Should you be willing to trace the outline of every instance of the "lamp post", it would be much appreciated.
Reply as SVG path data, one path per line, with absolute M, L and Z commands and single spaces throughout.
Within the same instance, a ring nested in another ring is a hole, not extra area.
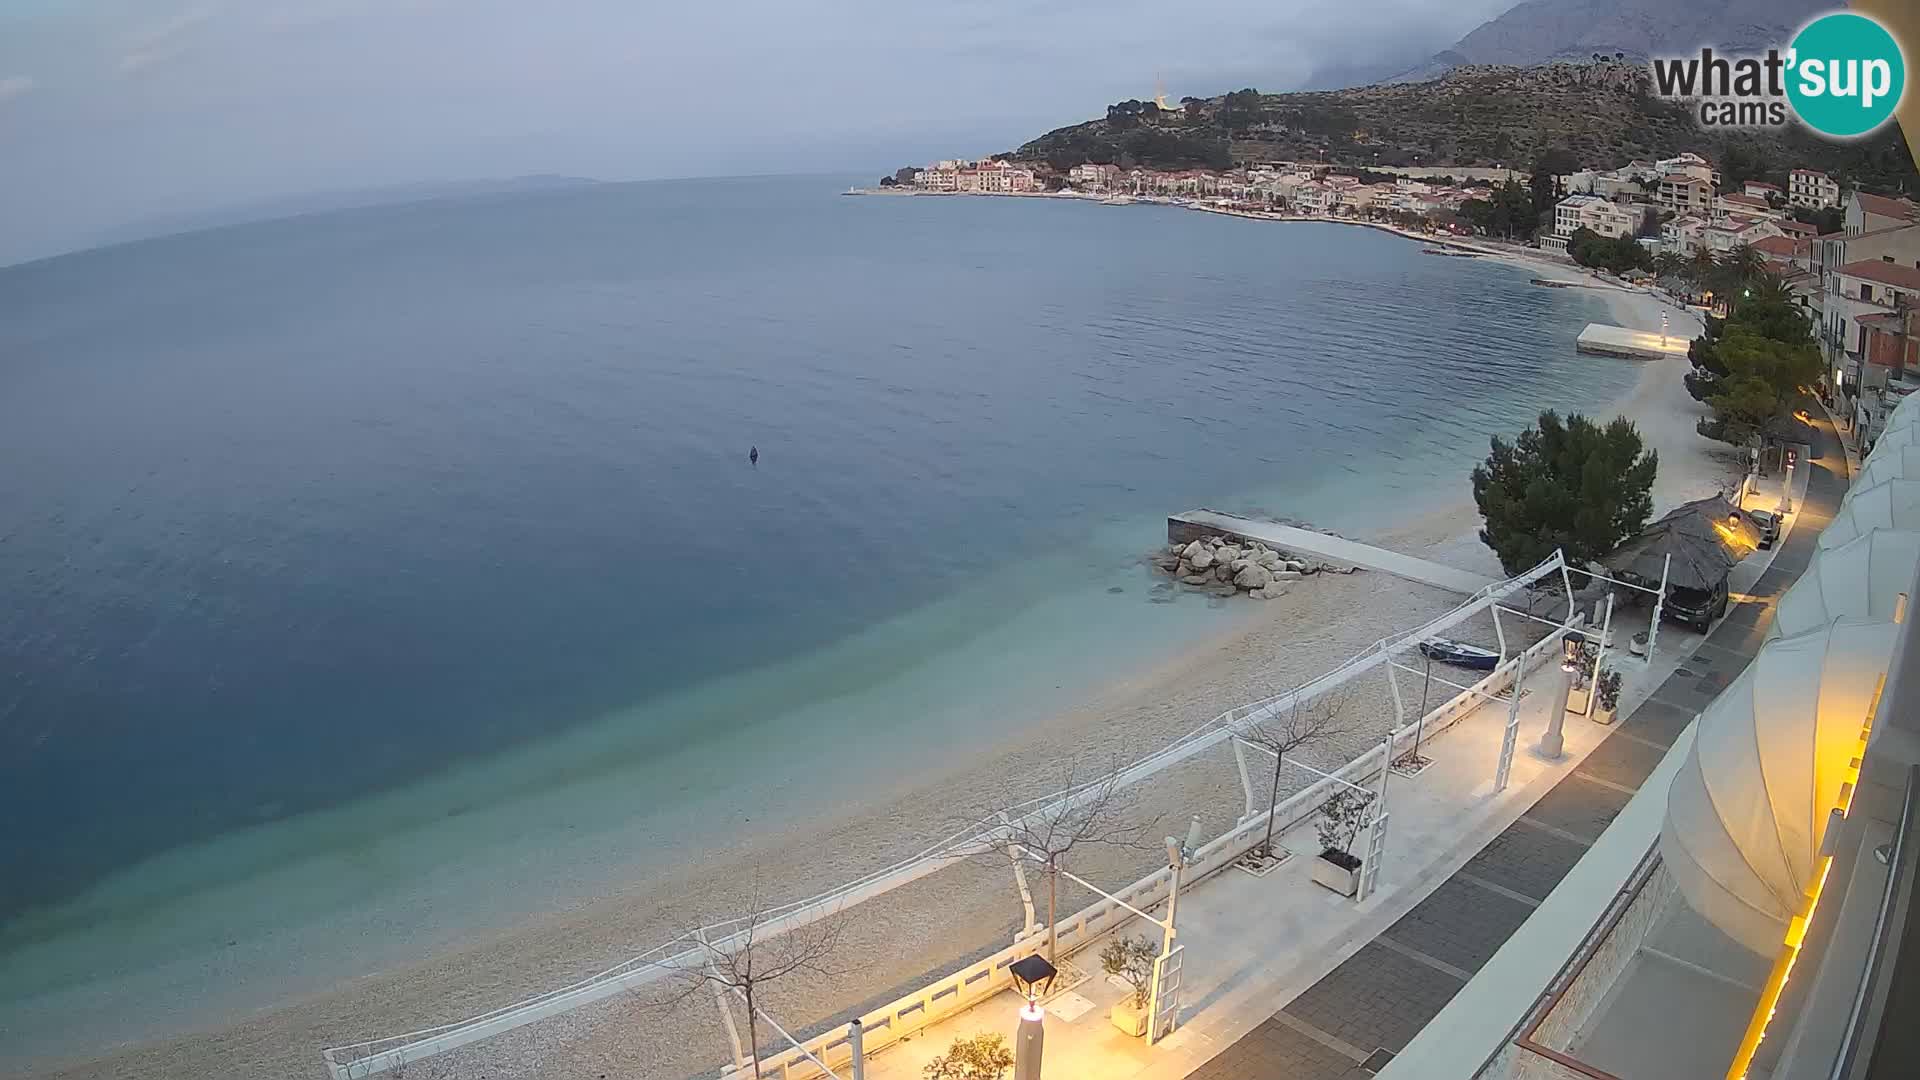
M 1668 346 L 1668 314 L 1663 310 L 1661 316 L 1661 344 L 1663 352 Z
M 1044 1010 L 1038 1002 L 1057 974 L 1057 969 L 1042 956 L 1034 954 L 1013 963 L 1009 969 L 1016 986 L 1028 999 L 1021 1009 L 1015 1039 L 1015 1080 L 1040 1080 L 1044 1040 Z
M 1555 706 L 1550 710 L 1547 728 L 1537 748 L 1538 753 L 1549 760 L 1560 760 L 1564 754 L 1564 722 L 1572 683 L 1584 658 L 1585 635 L 1577 631 L 1569 631 L 1562 639 L 1562 678 L 1559 684 Z

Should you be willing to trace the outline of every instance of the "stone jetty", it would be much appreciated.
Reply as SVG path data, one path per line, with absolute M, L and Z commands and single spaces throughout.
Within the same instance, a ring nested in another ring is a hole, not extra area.
M 1195 538 L 1185 544 L 1171 544 L 1152 558 L 1156 566 L 1183 584 L 1225 596 L 1243 593 L 1257 599 L 1274 599 L 1284 594 L 1288 583 L 1330 568 L 1307 563 L 1257 541 L 1238 542 L 1221 536 Z

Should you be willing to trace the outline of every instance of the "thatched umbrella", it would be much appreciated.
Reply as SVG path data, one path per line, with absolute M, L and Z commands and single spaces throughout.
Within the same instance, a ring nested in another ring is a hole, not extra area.
M 1681 505 L 1650 525 L 1606 560 L 1607 566 L 1622 578 L 1656 587 L 1665 571 L 1669 586 L 1710 591 L 1738 561 L 1757 546 L 1758 532 L 1748 517 L 1719 495 Z

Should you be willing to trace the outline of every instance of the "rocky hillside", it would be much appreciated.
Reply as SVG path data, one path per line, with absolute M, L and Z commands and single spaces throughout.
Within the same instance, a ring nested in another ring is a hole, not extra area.
M 1555 60 L 1586 60 L 1594 54 L 1620 54 L 1634 62 L 1658 55 L 1685 55 L 1707 45 L 1726 52 L 1755 52 L 1786 44 L 1793 32 L 1815 14 L 1840 6 L 1825 0 L 1695 0 L 1681 5 L 1670 0 L 1528 0 L 1480 26 L 1424 65 L 1402 75 L 1399 81 L 1426 81 L 1458 65 L 1535 65 Z
M 1209 99 L 1187 99 L 1174 114 L 1137 101 L 1113 104 L 1102 119 L 1054 130 L 1018 148 L 1011 156 L 1063 169 L 1087 161 L 1165 168 L 1210 167 L 1269 160 L 1318 160 L 1353 166 L 1529 166 L 1550 152 L 1559 170 L 1582 166 L 1614 167 L 1635 158 L 1659 158 L 1690 150 L 1712 157 L 1731 181 L 1751 176 L 1778 176 L 1797 164 L 1826 169 L 1878 188 L 1916 187 L 1913 164 L 1893 126 L 1872 139 L 1850 144 L 1824 143 L 1794 128 L 1781 133 L 1708 134 L 1685 108 L 1650 96 L 1645 65 L 1593 61 L 1524 67 L 1466 66 L 1424 83 L 1387 83 L 1336 91 L 1266 94 L 1245 90 Z

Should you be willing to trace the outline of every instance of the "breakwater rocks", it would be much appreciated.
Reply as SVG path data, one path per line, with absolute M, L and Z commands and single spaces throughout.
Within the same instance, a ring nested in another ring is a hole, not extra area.
M 1150 558 L 1155 567 L 1183 584 L 1224 597 L 1242 593 L 1257 599 L 1273 599 L 1283 595 L 1289 582 L 1322 572 L 1352 573 L 1352 568 L 1336 568 L 1312 564 L 1256 541 L 1239 541 L 1217 535 L 1167 547 Z

